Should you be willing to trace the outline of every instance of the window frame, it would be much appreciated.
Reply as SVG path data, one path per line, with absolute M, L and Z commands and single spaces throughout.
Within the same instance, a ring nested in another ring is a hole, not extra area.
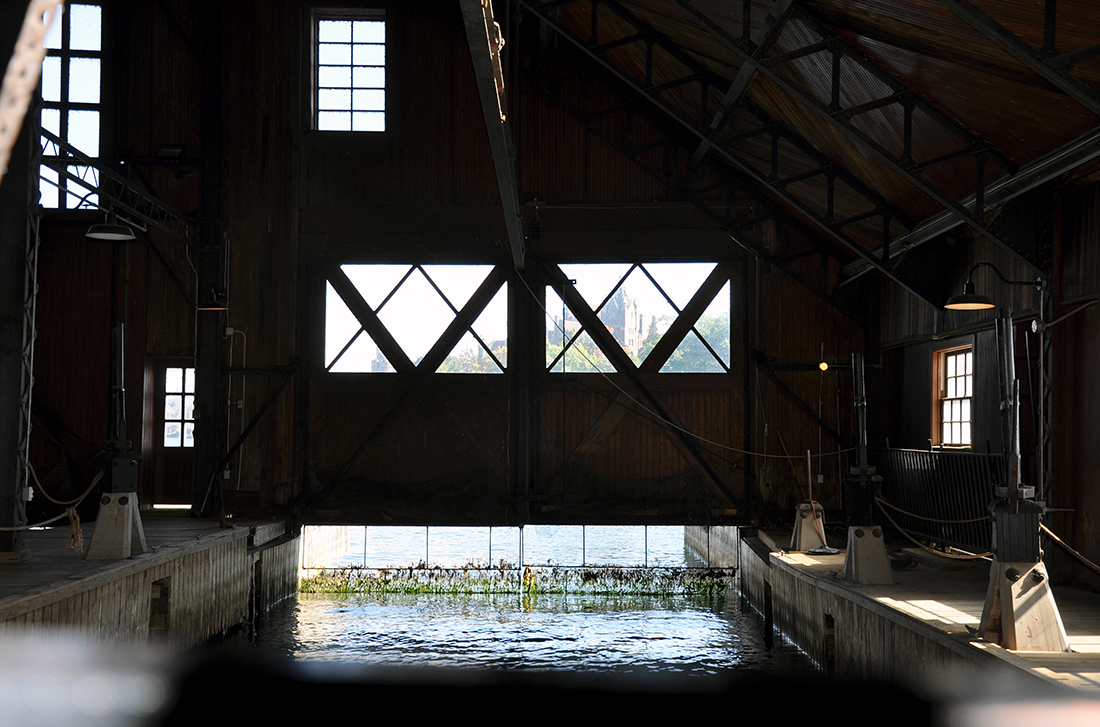
M 975 348 L 973 342 L 935 350 L 932 357 L 932 426 L 931 437 L 933 446 L 944 449 L 959 450 L 968 450 L 973 448 L 974 378 L 976 367 L 974 362 Z M 945 422 L 943 412 L 943 403 L 952 400 L 968 400 L 970 405 L 970 418 L 966 421 L 970 426 L 970 439 L 964 443 L 946 443 L 944 432 Z M 971 354 L 970 385 L 970 395 L 963 397 L 947 397 L 948 357 L 967 353 Z
M 392 76 L 392 67 L 389 56 L 391 23 L 384 7 L 375 6 L 367 7 L 327 7 L 312 7 L 310 14 L 310 22 L 308 30 L 309 63 L 307 73 L 309 81 L 308 128 L 313 132 L 328 134 L 354 134 L 369 137 L 379 137 L 388 135 L 393 127 L 393 121 L 390 105 L 389 88 Z M 323 20 L 345 20 L 349 21 L 362 20 L 383 22 L 385 26 L 385 37 L 383 41 L 384 55 L 383 66 L 385 78 L 382 88 L 383 96 L 383 130 L 351 129 L 336 130 L 332 129 L 321 129 L 318 122 L 320 81 L 319 76 L 319 22 Z
M 102 0 L 81 0 L 71 4 L 99 8 L 99 50 L 72 49 L 71 14 L 69 3 L 60 17 L 60 48 L 45 48 L 44 64 L 48 58 L 60 58 L 59 97 L 57 101 L 46 101 L 43 96 L 43 80 L 38 87 L 38 127 L 43 128 L 42 115 L 46 110 L 58 112 L 57 137 L 70 144 L 69 111 L 93 111 L 98 114 L 96 155 L 88 154 L 88 149 L 78 149 L 94 162 L 103 158 L 105 115 L 105 88 L 103 80 L 106 76 L 106 9 Z M 39 204 L 46 213 L 70 213 L 99 210 L 99 174 L 96 166 L 65 162 L 71 157 L 49 153 L 53 145 L 40 136 L 42 155 L 39 171 Z M 98 103 L 69 100 L 69 79 L 71 62 L 76 59 L 93 59 L 99 62 Z M 56 190 L 57 204 L 49 206 L 42 204 L 41 189 L 48 185 Z M 50 169 L 57 179 L 46 181 L 44 171 Z M 81 179 L 69 179 L 60 167 Z M 71 196 L 76 202 L 75 206 L 68 206 Z M 87 194 L 77 193 L 82 186 Z

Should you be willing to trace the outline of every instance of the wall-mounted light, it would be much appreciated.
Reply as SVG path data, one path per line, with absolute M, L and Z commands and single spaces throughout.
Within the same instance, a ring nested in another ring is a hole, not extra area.
M 975 294 L 975 288 L 972 278 L 973 273 L 980 267 L 991 267 L 999 278 L 1008 285 L 1032 285 L 1041 291 L 1043 282 L 1041 277 L 1033 281 L 1008 281 L 994 264 L 986 262 L 982 262 L 973 266 L 968 273 L 967 278 L 964 284 L 962 293 L 951 297 L 945 305 L 945 309 L 952 310 L 984 310 L 996 307 L 994 303 L 988 296 Z
M 107 212 L 104 223 L 95 224 L 90 227 L 86 233 L 87 238 L 99 240 L 121 242 L 128 242 L 134 240 L 136 236 L 131 228 L 118 222 L 116 215 L 112 212 Z

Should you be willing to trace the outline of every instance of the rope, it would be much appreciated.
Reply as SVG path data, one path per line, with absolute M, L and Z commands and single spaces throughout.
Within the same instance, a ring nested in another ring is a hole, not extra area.
M 875 498 L 877 504 L 880 504 L 880 510 L 883 514 L 900 533 L 913 543 L 922 549 L 928 552 L 943 558 L 955 560 L 977 560 L 993 556 L 992 552 L 969 556 L 955 555 L 940 552 L 928 547 L 921 543 L 911 536 L 902 528 L 897 524 L 885 509 L 881 507 L 881 499 Z
M 988 521 L 989 515 L 971 519 L 955 520 L 948 520 L 925 517 L 902 509 L 876 496 L 876 502 L 886 506 L 900 513 L 920 520 L 941 524 L 965 524 Z
M 8 64 L 0 90 L 0 182 L 6 172 L 11 150 L 18 136 L 33 94 L 38 84 L 45 52 L 44 40 L 50 26 L 63 10 L 62 0 L 32 0 L 29 5 L 13 54 Z
M 1100 567 L 1072 548 L 1054 533 L 1045 525 L 1040 522 L 1040 529 L 1044 532 L 1062 548 L 1082 564 L 1100 575 Z
M 29 471 L 37 487 L 47 499 L 56 504 L 66 506 L 65 511 L 56 516 L 32 525 L 25 525 L 13 527 L 0 527 L 0 532 L 12 532 L 28 530 L 45 526 L 57 521 L 68 515 L 70 523 L 70 535 L 65 549 L 82 552 L 84 543 L 80 521 L 76 508 L 93 490 L 103 477 L 105 472 L 100 471 L 92 480 L 87 489 L 78 497 L 72 500 L 64 502 L 56 500 L 47 493 L 38 478 L 32 465 L 28 462 L 25 466 Z

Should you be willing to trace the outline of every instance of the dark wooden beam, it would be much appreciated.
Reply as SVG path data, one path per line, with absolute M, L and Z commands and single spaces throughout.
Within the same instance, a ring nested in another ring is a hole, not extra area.
M 521 213 L 513 147 L 506 115 L 505 91 L 500 56 L 502 41 L 499 30 L 493 19 L 492 6 L 490 0 L 460 0 L 469 45 L 498 182 L 509 243 L 515 269 L 523 269 L 525 254 Z
M 416 366 L 407 355 L 363 298 L 355 286 L 338 264 L 326 268 L 325 277 L 385 356 L 397 372 L 411 372 Z

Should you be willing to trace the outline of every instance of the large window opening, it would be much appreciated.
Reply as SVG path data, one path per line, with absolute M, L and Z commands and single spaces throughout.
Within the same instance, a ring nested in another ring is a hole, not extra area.
M 42 94 L 41 127 L 91 159 L 100 155 L 100 123 L 102 44 L 102 8 L 95 4 L 71 4 L 52 25 L 45 39 L 46 54 L 42 67 L 41 90 Z M 66 155 L 44 136 L 41 143 L 45 162 L 40 168 L 40 204 L 47 209 L 95 209 L 98 205 L 98 172 L 93 166 L 65 164 Z
M 329 273 L 326 288 L 324 366 L 331 373 L 384 373 L 417 368 L 425 364 L 426 356 L 439 345 L 445 346 L 445 355 L 432 361 L 436 373 L 503 373 L 507 366 L 507 282 L 486 285 L 494 265 L 432 265 L 346 264 Z
M 730 283 L 714 263 L 646 263 L 642 264 L 583 264 L 561 265 L 560 269 L 614 340 L 636 367 L 647 367 L 663 373 L 726 373 L 730 366 Z M 546 288 L 546 364 L 549 371 L 583 373 L 616 371 L 615 366 L 563 299 L 562 292 L 552 285 Z M 649 361 L 661 340 L 672 331 L 677 340 L 676 349 L 664 351 L 660 361 Z M 722 285 L 715 292 L 715 280 Z
M 334 11 L 319 11 L 314 14 L 313 123 L 315 130 L 381 132 L 386 131 L 386 25 L 382 11 L 360 10 L 353 15 Z

